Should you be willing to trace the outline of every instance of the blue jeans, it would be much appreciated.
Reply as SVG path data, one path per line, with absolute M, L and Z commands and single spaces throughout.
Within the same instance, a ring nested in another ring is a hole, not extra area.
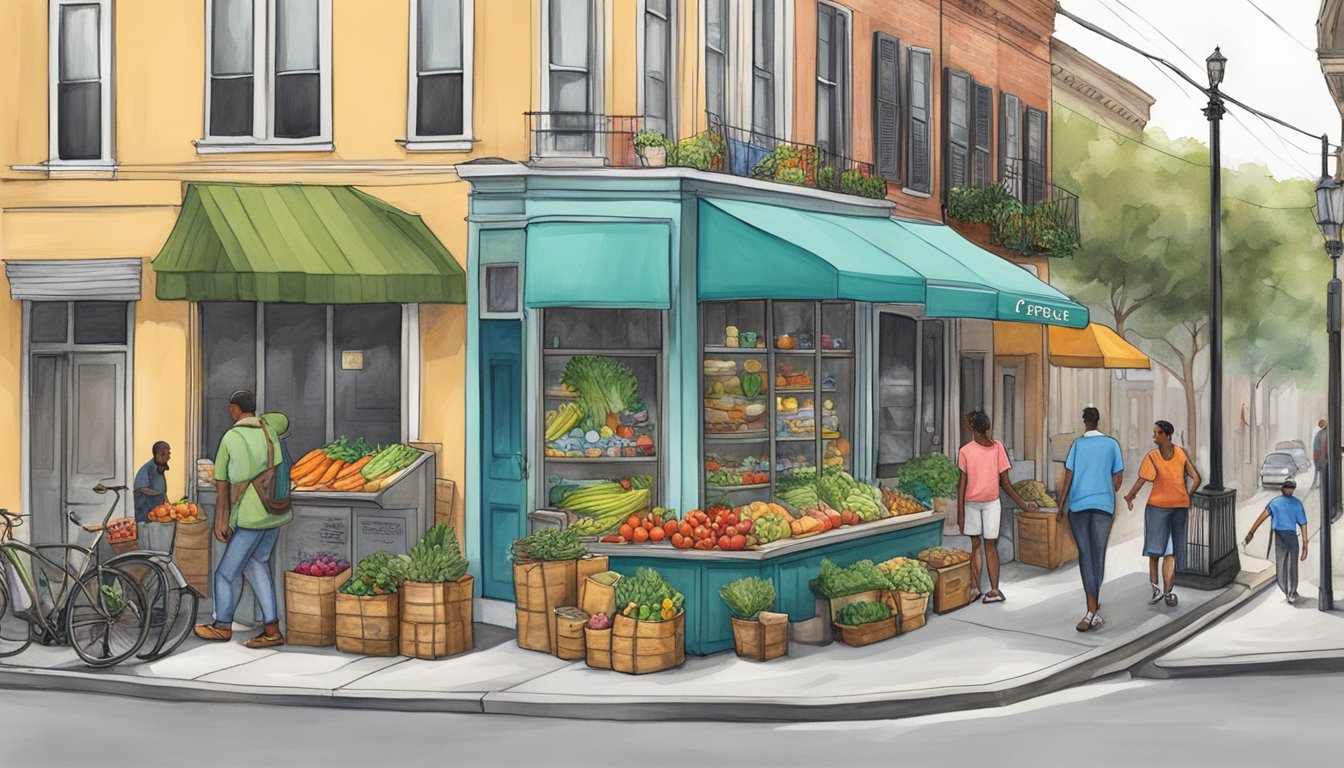
M 231 623 L 241 594 L 242 581 L 245 577 L 256 596 L 266 623 L 278 622 L 276 597 L 270 567 L 270 558 L 278 538 L 280 527 L 263 530 L 238 528 L 233 530 L 220 563 L 215 572 L 214 581 L 214 620 L 221 623 Z
M 1112 514 L 1096 510 L 1069 511 L 1070 524 L 1079 554 L 1079 566 L 1085 591 L 1088 596 L 1099 599 L 1100 588 L 1104 579 L 1105 555 L 1113 521 Z

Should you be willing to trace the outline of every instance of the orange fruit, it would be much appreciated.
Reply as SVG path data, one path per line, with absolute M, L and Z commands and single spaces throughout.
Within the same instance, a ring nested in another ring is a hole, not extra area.
M 650 532 L 642 527 L 633 529 L 633 541 L 636 543 L 643 543 L 649 540 Z
M 649 531 L 648 536 L 649 540 L 656 542 L 662 542 L 666 537 L 666 532 L 664 528 L 655 527 Z

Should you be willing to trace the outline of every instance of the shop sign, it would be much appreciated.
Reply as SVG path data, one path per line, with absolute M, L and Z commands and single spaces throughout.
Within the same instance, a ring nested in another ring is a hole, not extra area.
M 1014 314 L 1039 322 L 1056 323 L 1069 323 L 1070 309 L 1058 309 L 1047 305 L 1030 302 L 1024 299 L 1018 299 L 1015 304 Z
M 307 507 L 296 507 L 296 513 L 292 522 L 285 527 L 285 566 L 289 567 L 303 560 L 312 558 L 324 551 L 349 559 L 351 555 L 350 546 L 350 514 L 348 509 L 331 511 Z
M 355 551 L 362 556 L 379 551 L 387 551 L 399 554 L 408 553 L 410 546 L 407 536 L 407 521 L 401 517 L 367 516 L 357 516 L 357 523 Z

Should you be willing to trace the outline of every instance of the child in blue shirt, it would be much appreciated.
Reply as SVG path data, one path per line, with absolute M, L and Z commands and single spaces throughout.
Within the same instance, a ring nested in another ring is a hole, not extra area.
M 1260 525 L 1267 519 L 1272 519 L 1272 534 L 1275 545 L 1275 557 L 1277 569 L 1277 583 L 1290 604 L 1297 600 L 1298 562 L 1307 560 L 1308 552 L 1307 516 L 1302 502 L 1295 498 L 1296 481 L 1290 478 L 1283 483 L 1281 496 L 1270 501 L 1252 526 L 1244 540 L 1246 544 L 1250 543 Z M 1301 533 L 1299 558 L 1298 554 L 1299 528 Z

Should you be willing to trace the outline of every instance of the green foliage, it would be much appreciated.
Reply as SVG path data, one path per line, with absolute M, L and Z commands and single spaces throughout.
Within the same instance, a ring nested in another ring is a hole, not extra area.
M 447 583 L 456 581 L 466 573 L 469 562 L 463 557 L 454 529 L 444 524 L 437 524 L 429 529 L 424 536 L 415 544 L 410 553 L 410 562 L 406 575 L 407 580 L 429 583 Z
M 841 467 L 831 467 L 824 470 L 819 480 L 817 488 L 820 498 L 833 508 L 837 510 L 843 509 L 851 493 L 859 487 L 858 482 Z
M 623 412 L 637 413 L 644 409 L 644 404 L 639 394 L 637 380 L 633 371 L 629 366 L 618 360 L 592 355 L 579 355 L 570 359 L 561 374 L 560 382 L 579 393 L 579 402 L 585 412 L 581 424 L 585 430 L 597 429 L 606 424 L 608 414 L 619 414 Z
M 671 600 L 672 606 L 672 615 L 682 612 L 684 605 L 684 595 L 663 578 L 659 572 L 651 568 L 642 567 L 636 569 L 636 574 L 632 577 L 623 578 L 616 583 L 616 599 L 618 611 L 624 611 L 626 606 L 634 605 L 638 608 L 639 614 L 631 617 L 643 621 L 660 621 L 664 619 L 660 611 L 665 601 Z
M 840 597 L 876 589 L 890 589 L 895 587 L 890 577 L 870 560 L 861 560 L 846 568 L 841 568 L 827 559 L 821 561 L 818 577 L 810 582 L 810 586 L 814 592 L 828 598 Z
M 976 187 L 954 188 L 948 192 L 948 217 L 970 222 L 990 224 L 994 241 L 1026 254 L 1044 253 L 1057 257 L 1072 257 L 1079 247 L 1076 234 L 1066 220 L 1060 202 L 1048 201 L 1027 207 L 1000 184 L 989 184 Z
M 739 619 L 751 620 L 761 611 L 769 610 L 774 605 L 776 594 L 772 581 L 758 577 L 746 577 L 723 585 L 719 593 L 731 612 Z
M 542 529 L 512 543 L 510 547 L 510 557 L 515 562 L 530 560 L 537 561 L 559 561 L 577 559 L 587 554 L 587 550 L 580 542 L 580 530 L 572 527 L 564 530 Z
M 364 596 L 396 592 L 402 581 L 406 579 L 411 565 L 411 558 L 405 555 L 398 555 L 385 551 L 379 551 L 365 557 L 356 566 L 354 574 L 348 581 L 339 587 L 339 591 L 343 593 Z
M 929 453 L 911 459 L 897 471 L 897 478 L 902 490 L 916 483 L 924 485 L 935 497 L 950 498 L 955 496 L 960 477 L 960 471 L 951 459 L 940 453 Z
M 681 140 L 669 153 L 668 165 L 694 168 L 704 171 L 721 171 L 726 153 L 726 143 L 721 135 L 713 131 L 705 131 Z
M 890 576 L 896 590 L 909 593 L 924 594 L 934 591 L 934 582 L 927 569 L 918 561 L 906 561 Z
M 641 149 L 651 147 L 658 147 L 671 148 L 674 143 L 661 132 L 653 130 L 644 129 L 636 132 L 632 138 L 632 145 L 637 149 Z
M 1022 205 L 998 183 L 974 187 L 955 187 L 949 190 L 947 203 L 948 217 L 974 223 L 993 223 L 1013 214 L 1021 212 Z
M 837 613 L 836 622 L 848 626 L 855 626 L 883 621 L 890 619 L 892 615 L 890 607 L 884 603 L 872 601 L 860 601 L 845 605 Z
M 876 199 L 886 198 L 887 186 L 886 180 L 877 175 L 865 174 L 858 170 L 850 170 L 842 173 L 840 177 L 840 193 L 855 195 Z

